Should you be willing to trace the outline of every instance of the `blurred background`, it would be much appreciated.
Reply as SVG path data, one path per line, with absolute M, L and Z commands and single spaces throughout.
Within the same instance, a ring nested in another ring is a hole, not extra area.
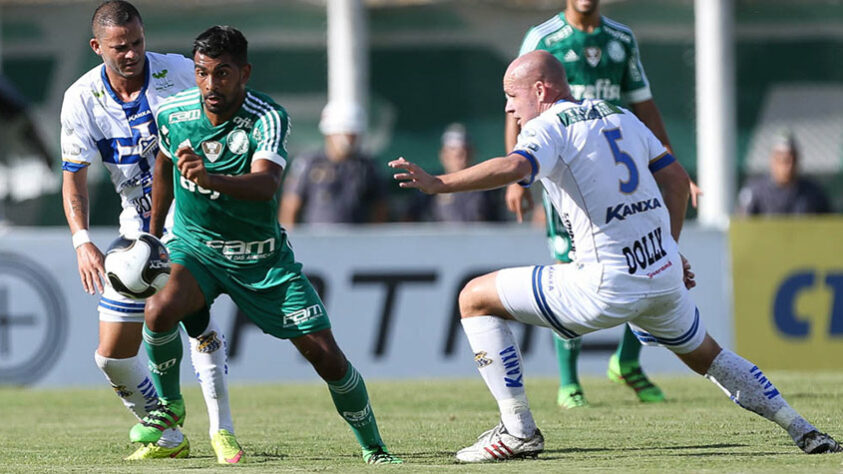
M 451 122 L 463 122 L 472 137 L 477 159 L 502 155 L 504 117 L 501 78 L 528 28 L 564 9 L 564 0 L 462 0 L 458 1 L 376 0 L 364 2 L 368 25 L 368 128 L 364 147 L 382 164 L 400 155 L 441 170 L 437 156 L 443 129 Z M 736 143 L 734 166 L 738 188 L 749 177 L 767 172 L 768 156 L 776 134 L 785 128 L 793 132 L 801 147 L 801 170 L 818 180 L 830 195 L 833 210 L 843 210 L 843 60 L 843 6 L 838 0 L 734 0 Z M 9 112 L 4 113 L 0 159 L 0 198 L 7 225 L 65 225 L 60 202 L 59 114 L 63 92 L 74 80 L 101 61 L 88 47 L 90 15 L 97 1 L 18 1 L 0 0 L 0 62 L 5 85 L 15 89 L 18 101 L 28 103 L 35 130 L 46 144 L 45 157 Z M 322 146 L 317 123 L 327 99 L 327 14 L 324 0 L 248 1 L 173 1 L 140 0 L 136 3 L 144 18 L 149 51 L 189 53 L 193 38 L 210 24 L 230 24 L 242 30 L 250 41 L 250 56 L 255 69 L 250 86 L 269 93 L 291 113 L 294 128 L 289 141 L 291 156 Z M 630 26 L 636 35 L 655 101 L 661 110 L 676 156 L 694 178 L 697 174 L 695 100 L 694 2 L 690 0 L 602 1 L 602 14 Z M 101 167 L 92 166 L 92 225 L 113 225 L 120 203 Z M 402 220 L 408 197 L 389 182 L 389 220 Z
M 501 192 L 488 201 L 493 210 L 478 219 L 509 222 L 458 226 L 408 223 L 414 220 L 440 220 L 416 209 L 430 204 L 392 184 L 386 162 L 402 155 L 437 172 L 447 165 L 439 150 L 446 143 L 471 143 L 475 161 L 504 154 L 504 98 L 500 81 L 528 29 L 565 9 L 564 0 L 348 0 L 361 6 L 364 29 L 353 36 L 368 57 L 358 98 L 363 98 L 362 150 L 372 157 L 383 191 L 370 196 L 373 220 L 392 224 L 326 228 L 302 225 L 289 232 L 298 258 L 327 303 L 339 342 L 363 372 L 379 377 L 475 376 L 454 303 L 459 290 L 472 277 L 500 267 L 551 262 L 542 225 L 518 225 L 505 209 Z M 634 30 L 653 95 L 663 117 L 676 157 L 704 189 L 703 206 L 722 198 L 724 218 L 735 210 L 741 186 L 770 173 L 773 152 L 785 144 L 798 147 L 800 173 L 825 190 L 833 212 L 843 212 L 843 0 L 602 0 L 600 12 Z M 96 343 L 96 297 L 82 293 L 60 195 L 59 114 L 64 90 L 86 71 L 102 63 L 88 45 L 94 1 L 0 0 L 0 307 L 0 383 L 95 384 L 103 378 L 89 360 Z M 694 264 L 699 284 L 694 294 L 709 331 L 721 342 L 769 369 L 839 369 L 843 354 L 843 221 L 840 217 L 696 220 L 697 210 L 690 208 L 681 250 Z M 319 118 L 329 99 L 328 4 L 335 0 L 136 0 L 144 21 L 148 51 L 189 54 L 194 36 L 215 23 L 241 28 L 250 43 L 251 87 L 269 94 L 293 117 L 288 145 L 294 174 L 298 156 L 308 156 L 325 145 Z M 260 335 L 225 297 L 212 310 L 228 334 L 234 380 L 312 378 L 312 371 L 293 353 L 279 354 L 277 342 Z M 725 68 L 725 90 L 698 99 L 696 59 L 700 50 L 697 7 L 722 5 L 728 14 L 712 30 L 725 32 L 724 45 L 722 62 L 715 56 L 709 64 Z M 92 237 L 103 250 L 115 236 L 120 202 L 102 165 L 94 162 L 89 171 Z M 552 375 L 556 371 L 549 331 L 520 329 L 518 335 L 532 374 Z M 584 338 L 582 372 L 603 373 L 619 332 L 602 332 Z M 728 132 L 722 149 L 699 157 L 700 134 L 725 124 Z M 645 351 L 642 361 L 651 372 L 685 370 L 663 351 Z M 725 114 L 716 119 L 698 120 L 700 107 L 726 97 Z M 702 168 L 721 160 L 720 179 L 700 179 Z M 280 360 L 276 368 L 266 371 L 266 360 Z M 285 191 L 293 188 L 288 175 Z

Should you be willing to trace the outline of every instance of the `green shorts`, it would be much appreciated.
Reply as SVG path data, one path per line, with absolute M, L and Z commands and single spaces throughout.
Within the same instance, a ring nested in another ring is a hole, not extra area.
M 218 265 L 205 256 L 193 250 L 182 240 L 176 238 L 167 243 L 171 261 L 185 267 L 197 281 L 204 295 L 207 307 L 222 293 L 228 294 L 241 311 L 264 332 L 281 339 L 290 339 L 330 328 L 330 322 L 322 301 L 307 278 L 301 271 L 301 265 L 294 261 L 291 250 L 289 256 L 283 256 L 273 265 L 259 265 L 254 268 L 235 270 Z

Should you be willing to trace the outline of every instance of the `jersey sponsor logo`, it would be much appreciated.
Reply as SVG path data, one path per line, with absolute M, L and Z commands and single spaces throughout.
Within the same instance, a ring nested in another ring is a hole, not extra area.
M 662 243 L 662 230 L 659 226 L 638 239 L 631 245 L 624 247 L 622 251 L 626 259 L 629 274 L 635 274 L 640 270 L 644 270 L 651 266 L 667 255 Z M 658 272 L 654 272 L 650 277 L 654 276 Z
M 249 148 L 249 143 L 248 136 L 245 131 L 238 129 L 229 133 L 226 139 L 227 145 L 231 152 L 238 155 L 246 153 Z
M 216 161 L 220 155 L 223 149 L 223 147 L 221 143 L 217 141 L 205 141 L 201 143 L 201 147 L 205 155 L 212 163 Z
M 610 79 L 597 79 L 594 84 L 583 85 L 579 84 L 575 85 L 571 83 L 571 91 L 573 96 L 577 99 L 600 99 L 613 101 L 621 99 L 621 88 L 619 84 L 613 84 Z
M 590 120 L 597 120 L 610 115 L 622 113 L 619 108 L 607 102 L 596 102 L 590 106 L 572 107 L 565 109 L 557 115 L 563 125 L 567 127 L 578 122 Z
M 151 110 L 150 112 L 149 108 L 138 113 L 128 116 L 127 119 L 130 123 L 131 122 L 135 120 L 146 116 L 151 114 Z M 146 130 L 148 134 L 148 125 L 146 129 Z M 148 122 L 144 124 L 144 125 L 148 123 Z
M 629 216 L 634 215 L 640 212 L 645 212 L 654 209 L 662 207 L 662 205 L 658 198 L 653 198 L 651 199 L 643 200 L 632 204 L 622 203 L 613 206 L 607 207 L 605 224 L 607 224 L 616 219 L 621 221 L 626 219 Z
M 618 41 L 613 40 L 608 42 L 607 47 L 607 53 L 610 59 L 615 62 L 619 63 L 623 62 L 626 58 L 626 53 L 623 47 Z
M 210 190 L 197 185 L 183 176 L 181 176 L 179 181 L 182 187 L 188 191 L 193 193 L 197 193 L 210 196 L 209 199 L 214 200 L 218 199 L 220 195 L 219 191 Z
M 570 36 L 573 32 L 573 28 L 569 25 L 565 24 L 559 31 L 547 36 L 544 40 L 545 46 L 549 47 L 556 43 L 565 39 Z
M 481 351 L 474 354 L 474 360 L 478 368 L 482 368 L 491 365 L 493 362 L 493 360 L 487 357 L 487 351 Z
M 152 76 L 157 79 L 162 79 L 166 77 L 168 73 L 168 69 L 164 69 L 159 72 L 154 72 L 153 71 Z
M 232 120 L 234 124 L 242 128 L 247 129 L 247 130 L 252 128 L 253 124 L 252 120 L 250 118 L 237 116 L 232 119 Z
M 579 56 L 573 49 L 567 51 L 567 52 L 563 57 L 563 62 L 575 62 L 579 60 Z
M 207 246 L 215 250 L 220 250 L 224 257 L 230 260 L 240 261 L 247 260 L 258 260 L 272 255 L 276 248 L 276 240 L 273 236 L 268 239 L 248 242 L 240 240 L 223 241 L 221 240 L 213 240 L 206 242 Z
M 172 113 L 169 118 L 169 123 L 172 124 L 197 120 L 200 118 L 201 111 L 198 108 L 193 110 L 183 111 Z M 164 132 L 165 128 L 162 124 L 161 130 Z
M 590 66 L 595 67 L 599 64 L 602 57 L 602 52 L 601 48 L 594 46 L 584 48 L 584 54 L 586 61 Z
M 321 305 L 316 304 L 309 307 L 290 313 L 284 315 L 284 327 L 287 328 L 296 327 L 304 323 L 321 317 L 324 313 Z
M 159 72 L 153 72 L 152 75 L 155 80 L 154 83 L 154 88 L 158 91 L 162 91 L 173 87 L 175 84 L 171 79 L 167 77 L 168 73 L 168 69 L 164 69 Z

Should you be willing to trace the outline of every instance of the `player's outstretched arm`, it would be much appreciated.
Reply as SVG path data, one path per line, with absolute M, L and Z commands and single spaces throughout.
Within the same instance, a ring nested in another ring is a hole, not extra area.
M 180 147 L 175 154 L 178 158 L 177 166 L 182 176 L 206 189 L 217 191 L 237 199 L 257 201 L 268 201 L 274 197 L 280 186 L 283 172 L 283 168 L 274 162 L 264 159 L 253 160 L 249 173 L 236 176 L 229 176 L 208 173 L 201 158 L 190 147 Z
M 505 200 L 508 210 L 516 214 L 517 223 L 523 222 L 523 214 L 532 210 L 534 204 L 531 192 L 519 184 L 513 183 L 506 187 Z M 520 131 L 520 127 L 517 121 L 512 114 L 506 114 L 505 129 L 505 148 L 507 153 L 511 153 L 517 142 L 517 138 Z
M 150 224 L 150 233 L 160 238 L 163 234 L 165 220 L 173 200 L 173 174 L 172 161 L 166 155 L 159 151 L 156 160 L 153 171 L 152 198 L 152 204 Z
M 80 231 L 87 231 L 89 223 L 89 207 L 87 183 L 87 166 L 75 172 L 63 171 L 62 197 L 65 215 L 75 241 Z M 105 277 L 103 253 L 87 238 L 87 234 L 83 233 L 87 242 L 74 242 L 77 255 L 78 270 L 83 288 L 88 294 L 94 294 L 96 290 L 103 292 L 103 284 L 101 278 Z
M 669 165 L 664 167 L 653 173 L 655 179 L 661 189 L 670 218 L 671 228 L 671 233 L 675 241 L 678 242 L 682 227 L 684 223 L 684 219 L 687 207 L 690 185 L 690 179 L 687 173 L 678 161 L 675 161 Z
M 452 173 L 436 176 L 430 175 L 419 166 L 402 158 L 388 162 L 391 168 L 405 170 L 396 174 L 392 177 L 398 181 L 400 187 L 409 188 L 415 188 L 428 194 L 452 193 L 465 191 L 493 189 L 522 180 L 531 174 L 533 170 L 530 161 L 518 154 L 490 159 L 465 169 Z

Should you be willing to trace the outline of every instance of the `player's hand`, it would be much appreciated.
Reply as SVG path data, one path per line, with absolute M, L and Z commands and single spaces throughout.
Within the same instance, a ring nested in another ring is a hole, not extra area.
M 405 172 L 393 174 L 393 178 L 399 182 L 399 186 L 403 188 L 414 188 L 419 190 L 428 194 L 435 194 L 441 192 L 442 186 L 442 181 L 437 177 L 431 175 L 425 171 L 419 166 L 401 157 L 388 163 L 391 168 L 405 170 Z
M 683 281 L 687 289 L 691 289 L 696 286 L 695 278 L 695 274 L 691 270 L 691 266 L 687 259 L 682 255 L 680 254 L 683 266 Z
M 86 293 L 95 295 L 95 291 L 104 292 L 103 279 L 105 278 L 104 261 L 104 257 L 101 251 L 90 241 L 76 248 L 78 268 L 83 288 Z
M 693 208 L 698 208 L 698 196 L 705 194 L 697 185 L 693 180 L 690 180 L 690 195 L 691 203 Z
M 209 177 L 202 158 L 196 154 L 192 148 L 188 146 L 182 146 L 176 152 L 177 160 L 177 167 L 182 175 L 187 179 L 204 188 L 210 189 Z
M 516 213 L 516 218 L 519 223 L 523 222 L 523 214 L 532 210 L 534 205 L 532 193 L 527 189 L 517 183 L 513 183 L 506 187 L 505 199 L 507 207 L 510 211 Z

